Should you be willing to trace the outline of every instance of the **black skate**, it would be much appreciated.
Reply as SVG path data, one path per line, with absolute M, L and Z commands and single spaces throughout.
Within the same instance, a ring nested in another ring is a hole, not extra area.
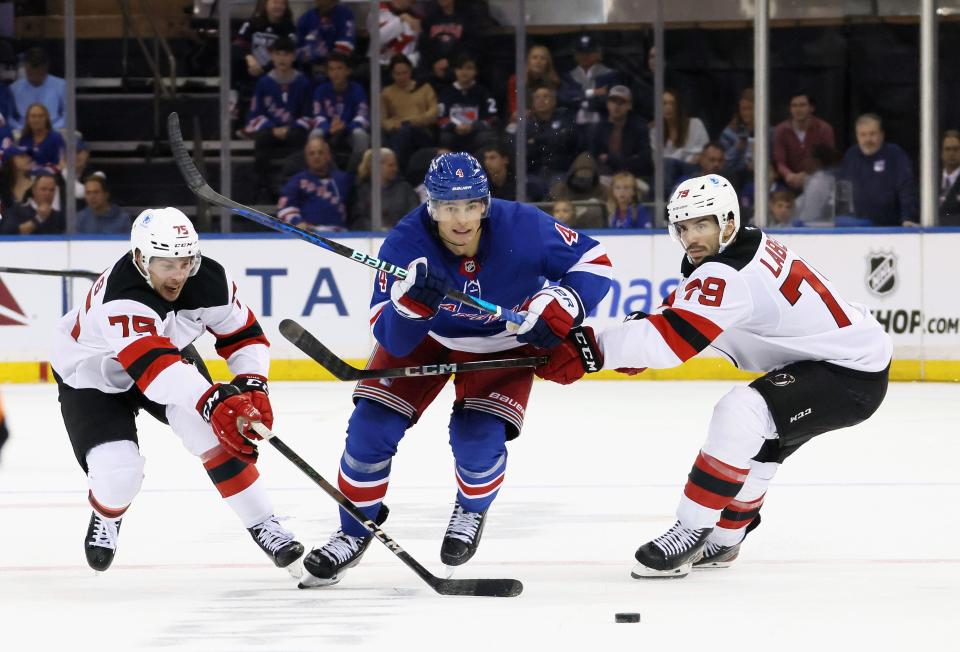
M 295 563 L 303 556 L 304 550 L 303 545 L 295 540 L 293 534 L 281 526 L 275 516 L 271 516 L 264 521 L 248 529 L 253 539 L 278 568 L 286 568 L 293 577 L 300 577 L 300 565 Z
M 712 569 L 727 568 L 737 559 L 741 545 L 747 534 L 748 534 L 760 524 L 760 515 L 758 514 L 750 524 L 746 527 L 743 539 L 737 544 L 730 546 L 724 546 L 713 542 L 708 539 L 703 551 L 703 557 L 698 561 L 693 563 L 693 568 L 698 569 Z
M 641 546 L 634 555 L 638 562 L 630 574 L 634 578 L 682 578 L 688 574 L 693 564 L 702 557 L 707 538 L 714 528 L 691 529 L 683 527 L 678 520 L 667 533 Z
M 341 580 L 346 570 L 356 565 L 372 541 L 372 536 L 358 537 L 345 534 L 342 529 L 338 529 L 322 547 L 314 549 L 305 557 L 303 563 L 304 570 L 297 588 L 303 589 L 333 585 Z M 389 508 L 382 503 L 375 521 L 377 525 L 383 525 L 389 514 Z
M 113 519 L 105 518 L 93 510 L 91 516 L 84 545 L 87 562 L 92 569 L 101 572 L 106 571 L 110 566 L 115 556 L 121 519 Z
M 479 544 L 485 521 L 486 512 L 471 512 L 464 509 L 460 504 L 456 503 L 443 540 L 440 554 L 442 563 L 448 566 L 459 566 L 470 560 L 475 553 Z

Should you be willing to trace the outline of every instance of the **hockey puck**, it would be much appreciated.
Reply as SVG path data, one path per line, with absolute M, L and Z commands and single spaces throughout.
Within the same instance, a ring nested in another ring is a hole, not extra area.
M 630 612 L 626 613 L 615 613 L 615 623 L 639 623 L 641 617 L 640 613 Z

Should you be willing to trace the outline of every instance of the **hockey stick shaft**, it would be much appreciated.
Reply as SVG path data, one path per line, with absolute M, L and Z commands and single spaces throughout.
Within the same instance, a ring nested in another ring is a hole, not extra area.
M 93 280 L 97 279 L 101 273 L 84 270 L 57 270 L 30 268 L 10 267 L 0 267 L 0 273 L 24 274 L 76 278 L 83 278 Z
M 399 279 L 406 278 L 407 270 L 396 265 L 290 224 L 278 218 L 241 204 L 214 191 L 205 181 L 191 158 L 184 144 L 177 113 L 173 112 L 168 117 L 168 135 L 176 164 L 191 191 L 200 198 L 208 202 L 228 209 L 261 225 L 276 231 L 292 234 L 308 242 L 350 259 L 391 275 Z M 450 288 L 445 290 L 445 296 L 491 314 L 499 318 L 521 325 L 524 319 L 514 311 Z
M 350 365 L 335 354 L 314 336 L 294 320 L 284 319 L 278 328 L 284 337 L 312 359 L 332 373 L 338 380 L 351 381 L 370 379 L 429 376 L 507 368 L 540 366 L 547 362 L 548 357 L 526 357 L 456 363 L 440 363 L 415 366 L 374 369 L 359 369 Z
M 254 422 L 251 426 L 253 430 L 267 441 L 318 485 L 326 493 L 330 496 L 354 519 L 364 527 L 406 565 L 437 592 L 446 595 L 469 595 L 499 597 L 512 597 L 520 594 L 523 585 L 517 580 L 507 579 L 456 580 L 439 578 L 432 574 L 407 552 L 374 521 L 370 519 L 352 502 L 266 427 L 262 423 Z

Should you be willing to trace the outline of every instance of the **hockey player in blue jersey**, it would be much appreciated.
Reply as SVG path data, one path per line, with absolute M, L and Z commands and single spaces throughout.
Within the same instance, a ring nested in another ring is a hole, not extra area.
M 477 160 L 465 153 L 449 153 L 435 158 L 425 177 L 429 200 L 409 214 L 389 233 L 378 255 L 409 270 L 403 281 L 382 273 L 376 278 L 371 303 L 371 322 L 377 345 L 367 366 L 374 368 L 478 360 L 527 355 L 556 346 L 608 292 L 612 268 L 601 244 L 564 226 L 533 206 L 490 198 L 487 177 Z M 519 436 L 534 375 L 531 368 L 508 368 L 461 374 L 454 378 L 456 398 L 448 427 L 457 489 L 455 506 L 441 546 L 441 560 L 450 567 L 467 562 L 477 550 L 487 511 L 504 480 L 507 460 L 506 442 Z M 372 519 L 380 512 L 398 443 L 444 386 L 450 376 L 361 381 L 357 386 L 338 478 L 339 489 Z M 358 562 L 371 541 L 366 530 L 341 510 L 341 527 L 326 544 L 307 555 L 300 588 L 335 584 L 346 570 Z M 453 288 L 523 312 L 524 324 L 510 328 L 490 315 L 444 297 L 446 288 Z

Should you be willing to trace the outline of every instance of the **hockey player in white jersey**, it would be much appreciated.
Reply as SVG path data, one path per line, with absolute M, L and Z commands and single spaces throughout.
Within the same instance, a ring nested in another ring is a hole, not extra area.
M 668 204 L 669 231 L 685 250 L 679 285 L 654 314 L 633 313 L 620 326 L 595 334 L 588 326 L 574 339 L 552 350 L 549 362 L 537 371 L 539 376 L 565 384 L 579 379 L 587 371 L 576 349 L 595 359 L 594 371 L 604 367 L 635 373 L 647 368 L 675 367 L 710 346 L 739 368 L 766 374 L 746 386 L 736 387 L 715 405 L 706 440 L 690 471 L 673 528 L 637 549 L 632 577 L 684 577 L 692 567 L 726 567 L 737 557 L 742 540 L 757 524 L 767 488 L 782 461 L 815 435 L 857 424 L 871 416 L 885 397 L 892 351 L 892 342 L 865 307 L 845 301 L 828 280 L 788 248 L 755 227 L 741 227 L 737 194 L 725 178 L 708 174 L 679 184 Z
M 173 429 L 188 451 L 199 457 L 220 494 L 275 565 L 298 575 L 303 546 L 279 524 L 255 464 L 257 449 L 247 439 L 260 439 L 249 427 L 255 421 L 271 427 L 273 416 L 268 393 L 269 345 L 252 311 L 237 298 L 237 288 L 219 263 L 201 255 L 198 236 L 188 218 L 175 207 L 143 210 L 132 226 L 130 251 L 97 279 L 82 302 L 62 318 L 56 335 L 52 364 L 58 384 L 62 416 L 77 459 L 88 477 L 89 501 L 93 509 L 84 545 L 88 565 L 101 572 L 109 567 L 116 553 L 121 519 L 142 486 L 145 459 L 140 455 L 135 417 L 141 408 Z M 213 383 L 192 344 L 207 329 L 216 337 L 216 349 L 236 377 L 228 384 Z

